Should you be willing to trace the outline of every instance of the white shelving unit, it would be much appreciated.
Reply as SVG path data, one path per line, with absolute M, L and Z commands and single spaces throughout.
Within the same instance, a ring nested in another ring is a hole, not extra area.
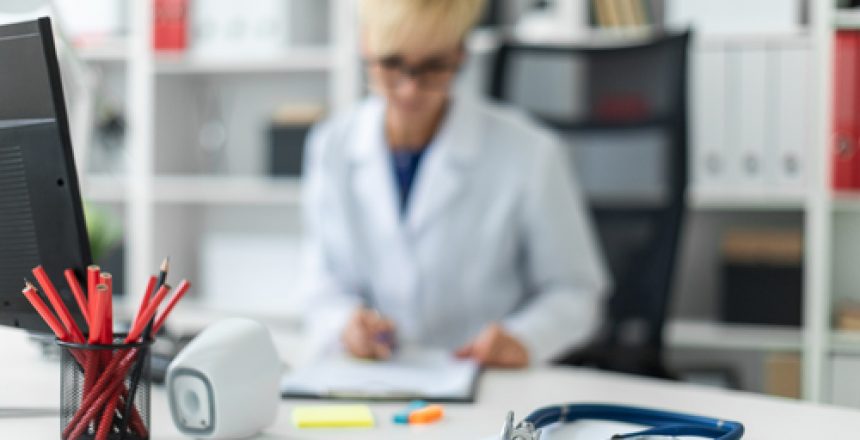
M 183 110 L 206 104 L 202 99 L 188 107 L 181 107 L 185 99 L 194 99 L 201 88 L 218 89 L 218 81 L 244 81 L 258 86 L 260 76 L 271 83 L 283 82 L 282 88 L 295 89 L 293 100 L 302 103 L 310 100 L 324 104 L 331 113 L 342 110 L 356 101 L 359 95 L 357 51 L 353 37 L 356 31 L 354 6 L 350 0 L 326 0 L 329 17 L 318 25 L 330 29 L 326 44 L 291 48 L 278 57 L 237 61 L 233 59 L 214 60 L 185 55 L 156 53 L 151 46 L 153 0 L 129 2 L 129 32 L 126 51 L 115 46 L 83 51 L 82 58 L 92 62 L 123 62 L 127 64 L 128 93 L 127 98 L 127 172 L 121 179 L 110 175 L 89 175 L 84 194 L 89 200 L 108 203 L 124 203 L 126 209 L 127 287 L 134 296 L 142 284 L 175 240 L 185 240 L 182 245 L 188 247 L 201 246 L 197 222 L 212 223 L 206 217 L 212 211 L 241 212 L 248 209 L 296 210 L 300 201 L 301 185 L 296 179 L 273 179 L 258 173 L 200 172 L 181 155 L 175 161 L 180 171 L 187 168 L 190 173 L 161 169 L 165 160 L 160 157 L 177 149 L 188 151 L 182 139 L 194 139 L 196 127 L 170 124 L 164 125 L 164 116 L 180 106 Z M 192 262 L 183 266 L 192 272 L 180 274 L 193 279 L 200 274 L 199 262 Z M 177 220 L 177 212 L 200 212 L 187 222 Z M 309 92 L 292 85 L 295 77 L 312 86 Z M 171 223 L 171 233 L 161 232 L 166 221 Z M 194 260 L 195 250 L 179 255 Z M 170 102 L 174 91 L 181 95 Z M 230 105 L 224 105 L 225 112 L 231 111 Z M 248 145 L 249 149 L 263 145 Z
M 838 206 L 838 199 L 831 187 L 832 118 L 834 45 L 834 18 L 836 12 L 833 1 L 811 2 L 811 18 L 813 22 L 815 57 L 815 75 L 813 79 L 815 90 L 816 129 L 814 156 L 815 175 L 806 204 L 807 215 L 805 296 L 803 370 L 803 396 L 809 400 L 829 402 L 829 363 L 832 349 L 838 344 L 848 345 L 851 341 L 835 337 L 831 324 L 833 314 L 832 301 L 834 278 L 832 262 L 837 238 L 834 233 L 834 214 Z
M 848 297 L 860 300 L 860 287 L 852 282 L 857 269 L 851 262 L 857 261 L 860 251 L 856 246 L 856 236 L 860 231 L 842 229 L 844 223 L 854 223 L 860 220 L 860 191 L 834 191 L 831 185 L 832 167 L 831 163 L 834 89 L 834 46 L 835 32 L 841 30 L 860 31 L 860 12 L 834 9 L 833 1 L 814 2 L 818 15 L 819 31 L 817 35 L 819 79 L 815 82 L 819 92 L 819 133 L 818 164 L 820 176 L 808 202 L 813 221 L 811 227 L 816 236 L 817 251 L 812 260 L 807 313 L 808 323 L 805 344 L 807 350 L 804 368 L 808 396 L 815 400 L 830 401 L 829 391 L 840 386 L 837 377 L 832 384 L 828 378 L 831 372 L 833 355 L 860 355 L 860 331 L 842 331 L 834 328 L 835 307 L 838 299 Z

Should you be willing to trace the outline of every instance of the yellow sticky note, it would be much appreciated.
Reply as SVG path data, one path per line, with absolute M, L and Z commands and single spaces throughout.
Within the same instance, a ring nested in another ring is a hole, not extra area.
M 292 419 L 295 426 L 299 428 L 337 428 L 360 427 L 374 427 L 374 421 L 373 415 L 369 407 L 365 405 L 327 405 L 323 406 L 302 406 L 294 408 L 292 414 Z

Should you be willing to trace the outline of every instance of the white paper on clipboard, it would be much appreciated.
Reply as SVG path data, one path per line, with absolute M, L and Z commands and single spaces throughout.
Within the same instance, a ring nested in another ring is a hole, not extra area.
M 317 364 L 286 374 L 281 383 L 282 395 L 306 395 L 322 397 L 348 397 L 353 396 L 375 399 L 397 398 L 402 397 L 441 400 L 467 401 L 473 398 L 474 384 L 479 368 L 474 362 L 455 358 L 446 350 L 403 347 L 388 361 L 373 361 L 359 360 L 340 354 L 324 360 Z

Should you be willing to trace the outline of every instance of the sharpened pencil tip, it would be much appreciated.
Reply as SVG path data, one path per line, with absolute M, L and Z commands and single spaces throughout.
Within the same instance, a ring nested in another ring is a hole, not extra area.
M 25 286 L 24 291 L 34 290 L 35 288 L 35 287 L 29 280 L 25 278 L 24 280 L 25 282 Z
M 163 272 L 168 272 L 169 270 L 169 264 L 170 258 L 168 255 L 163 261 L 160 267 L 160 270 Z

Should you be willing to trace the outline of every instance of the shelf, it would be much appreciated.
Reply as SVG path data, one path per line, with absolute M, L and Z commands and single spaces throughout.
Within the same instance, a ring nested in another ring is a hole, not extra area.
M 702 210 L 726 210 L 749 211 L 803 211 L 805 207 L 805 201 L 806 195 L 800 191 L 772 190 L 717 190 L 697 188 L 691 188 L 688 199 L 691 208 Z
M 832 193 L 833 209 L 837 211 L 848 212 L 860 212 L 860 191 L 843 191 L 845 190 Z
M 155 179 L 155 201 L 162 203 L 172 203 L 284 205 L 299 204 L 301 196 L 301 181 L 296 178 L 274 178 L 251 176 L 234 177 L 224 176 L 160 176 Z M 692 189 L 689 195 L 690 208 L 699 210 L 758 211 L 802 211 L 804 207 L 804 195 L 787 192 L 722 192 Z M 96 202 L 120 202 L 124 200 L 126 183 L 123 176 L 92 175 L 82 184 L 84 199 Z M 860 211 L 860 194 L 843 203 L 850 203 L 851 208 Z
M 588 131 L 616 131 L 629 130 L 665 130 L 668 126 L 670 120 L 663 118 L 651 118 L 639 120 L 627 121 L 608 121 L 590 120 L 568 121 L 550 117 L 537 115 L 540 119 L 558 131 L 575 131 L 579 132 Z
M 334 64 L 331 51 L 326 48 L 305 48 L 303 49 L 291 49 L 276 57 L 256 58 L 251 58 L 244 60 L 238 60 L 234 57 L 220 59 L 196 57 L 192 55 L 163 53 L 156 54 L 156 73 L 165 75 L 233 74 L 272 73 L 314 71 L 325 71 L 333 68 Z
M 793 32 L 789 32 L 765 34 L 752 34 L 694 35 L 693 40 L 693 44 L 698 47 L 708 48 L 714 46 L 722 47 L 727 46 L 771 45 L 812 47 L 813 40 L 811 32 L 805 29 L 799 29 Z
M 118 39 L 106 41 L 102 43 L 75 48 L 75 52 L 83 61 L 93 63 L 123 63 L 127 61 L 128 57 L 128 46 L 125 40 Z
M 860 30 L 860 10 L 856 9 L 837 9 L 834 13 L 833 20 L 833 24 L 836 29 L 845 30 Z
M 500 36 L 498 31 L 492 28 L 478 28 L 471 32 L 467 38 L 465 45 L 469 52 L 473 54 L 491 54 L 498 48 L 502 41 L 502 37 Z
M 860 331 L 852 331 L 838 330 L 831 333 L 830 342 L 830 349 L 831 353 L 860 355 Z
M 95 175 L 89 175 L 83 178 L 81 182 L 82 196 L 85 201 L 99 203 L 120 203 L 126 200 L 126 182 L 124 176 L 108 175 L 103 175 L 97 174 Z
M 667 325 L 666 332 L 666 344 L 674 348 L 714 349 L 727 350 L 760 351 L 800 351 L 802 347 L 802 332 L 800 328 L 779 326 L 763 325 L 731 324 L 712 321 L 674 320 Z
M 298 205 L 301 200 L 301 184 L 297 178 L 235 177 L 192 176 L 166 176 L 155 178 L 154 198 L 156 202 L 168 204 L 250 205 Z

